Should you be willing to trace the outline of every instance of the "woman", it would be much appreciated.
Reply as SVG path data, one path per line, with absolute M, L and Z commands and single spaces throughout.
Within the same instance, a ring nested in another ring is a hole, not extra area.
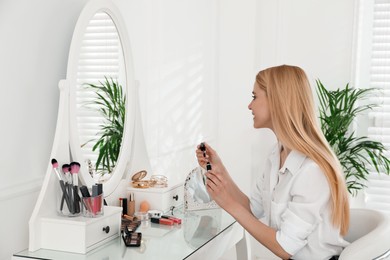
M 243 193 L 233 181 L 217 154 L 210 146 L 206 144 L 206 157 L 198 147 L 196 152 L 199 164 L 203 167 L 210 161 L 213 169 L 206 173 L 207 181 L 207 190 L 216 203 L 230 214 L 258 241 L 282 259 L 335 259 L 348 244 L 341 236 L 347 233 L 349 222 L 349 210 L 348 195 L 340 164 L 318 126 L 310 84 L 304 71 L 297 67 L 284 65 L 266 69 L 258 73 L 253 89 L 253 98 L 248 107 L 253 113 L 254 128 L 269 128 L 276 134 L 278 144 L 268 159 L 263 175 L 259 177 L 250 199 Z

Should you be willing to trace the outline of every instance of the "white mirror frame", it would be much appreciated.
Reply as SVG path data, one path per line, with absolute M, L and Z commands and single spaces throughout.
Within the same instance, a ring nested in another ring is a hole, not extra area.
M 67 79 L 70 90 L 69 110 L 70 132 L 70 147 L 71 157 L 73 161 L 78 161 L 81 165 L 79 176 L 83 184 L 90 188 L 95 182 L 89 174 L 88 167 L 84 161 L 84 157 L 80 145 L 77 126 L 76 113 L 77 108 L 76 99 L 76 84 L 77 66 L 79 57 L 79 53 L 83 36 L 90 20 L 97 12 L 105 12 L 110 16 L 116 26 L 122 46 L 125 68 L 126 82 L 125 80 L 126 96 L 126 116 L 121 148 L 117 163 L 109 179 L 103 184 L 104 196 L 106 197 L 113 193 L 118 186 L 121 180 L 125 176 L 126 168 L 131 156 L 131 151 L 133 142 L 136 113 L 136 89 L 134 77 L 133 59 L 131 53 L 131 49 L 125 24 L 118 8 L 111 1 L 103 0 L 90 0 L 84 8 L 80 15 L 75 28 L 70 48 L 67 71 Z

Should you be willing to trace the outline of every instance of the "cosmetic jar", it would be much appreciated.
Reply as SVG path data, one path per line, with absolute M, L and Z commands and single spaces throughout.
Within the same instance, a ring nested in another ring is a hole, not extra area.
M 141 221 L 141 225 L 139 225 L 143 228 L 145 228 L 149 227 L 150 224 L 150 220 L 148 212 L 135 212 L 134 215 L 137 219 L 137 220 Z
M 162 175 L 152 175 L 150 179 L 150 187 L 159 188 L 163 188 L 168 186 L 168 178 L 166 176 Z
M 150 218 L 155 217 L 161 217 L 163 214 L 164 213 L 160 210 L 149 210 L 148 213 Z
M 79 195 L 77 186 L 74 186 L 63 181 L 59 181 L 57 185 L 57 211 L 59 215 L 67 217 L 74 217 L 78 216 L 82 214 L 82 210 L 81 199 Z
M 89 217 L 93 218 L 98 217 L 103 215 L 104 203 L 104 199 L 103 192 L 102 194 L 92 197 L 84 197 L 82 198 L 83 202 L 83 216 L 85 217 Z

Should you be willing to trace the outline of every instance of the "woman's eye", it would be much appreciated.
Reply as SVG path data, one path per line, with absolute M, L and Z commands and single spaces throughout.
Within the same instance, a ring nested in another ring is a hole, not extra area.
M 255 99 L 257 97 L 254 95 L 252 95 L 252 99 Z

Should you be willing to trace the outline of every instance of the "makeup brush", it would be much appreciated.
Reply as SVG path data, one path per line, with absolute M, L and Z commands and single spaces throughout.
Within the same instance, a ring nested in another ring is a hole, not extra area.
M 70 184 L 70 172 L 69 174 L 70 168 L 69 164 L 63 164 L 62 169 L 63 174 L 65 178 L 65 186 L 68 194 L 72 192 L 70 189 L 69 182 Z M 62 211 L 65 198 L 65 194 L 63 194 L 61 201 L 61 202 L 60 208 Z
M 62 171 L 65 177 L 66 182 L 68 182 L 69 184 L 70 180 L 70 165 L 68 164 L 63 164 L 62 167 Z
M 73 182 L 72 180 L 73 186 L 74 202 L 75 212 L 78 213 L 80 212 L 80 204 L 79 204 L 81 200 L 79 195 L 78 192 L 78 173 L 80 168 L 80 164 L 77 162 L 71 162 L 70 165 L 70 172 L 72 176 Z
M 56 159 L 53 158 L 51 161 L 51 163 L 53 167 L 53 169 L 57 176 L 60 182 L 62 180 L 63 182 L 63 180 L 59 171 L 58 168 L 59 165 Z
M 73 181 L 73 185 L 78 185 L 78 173 L 80 169 L 80 164 L 77 162 L 72 162 L 70 165 L 70 172 L 72 175 Z
M 53 158 L 51 161 L 53 168 L 53 169 L 59 180 L 60 186 L 65 200 L 68 207 L 69 210 L 70 208 L 70 203 L 71 205 L 66 189 L 65 184 L 59 172 L 58 168 L 58 164 L 57 160 Z M 61 206 L 61 210 L 62 212 L 63 205 Z

